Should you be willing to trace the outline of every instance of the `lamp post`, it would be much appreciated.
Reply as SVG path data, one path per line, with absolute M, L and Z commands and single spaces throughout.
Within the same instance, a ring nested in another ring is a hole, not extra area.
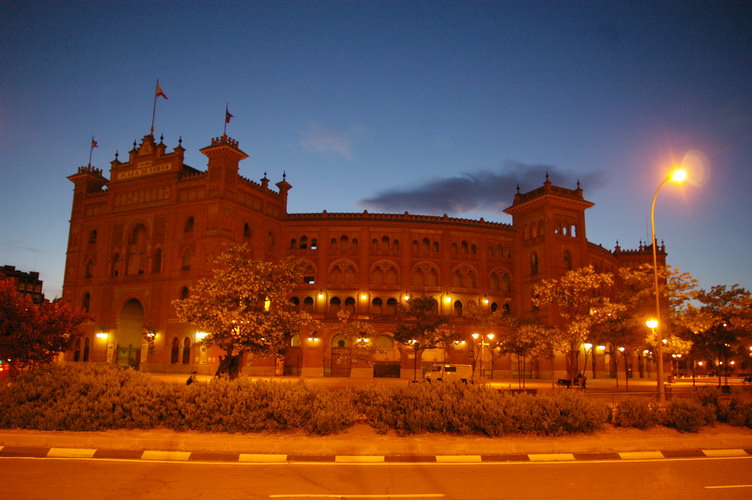
M 654 279 L 655 297 L 655 328 L 652 327 L 657 334 L 656 350 L 657 360 L 657 384 L 659 403 L 662 404 L 665 402 L 665 389 L 663 383 L 664 376 L 662 350 L 662 340 L 663 340 L 660 311 L 660 298 L 658 274 L 657 259 L 657 246 L 655 226 L 655 206 L 658 194 L 663 185 L 670 180 L 680 183 L 686 179 L 687 175 L 686 170 L 680 168 L 672 171 L 658 186 L 653 197 L 651 207 L 651 228 L 652 250 Z

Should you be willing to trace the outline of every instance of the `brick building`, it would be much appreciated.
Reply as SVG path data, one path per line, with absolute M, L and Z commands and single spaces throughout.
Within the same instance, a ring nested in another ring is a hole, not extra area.
M 8 265 L 3 265 L 0 269 L 0 280 L 11 279 L 15 284 L 17 289 L 20 294 L 31 298 L 34 304 L 41 304 L 45 299 L 43 292 L 43 281 L 39 279 L 39 272 L 26 272 L 18 270 L 14 266 Z
M 531 314 L 530 292 L 536 282 L 591 263 L 600 271 L 613 271 L 619 266 L 651 261 L 651 247 L 610 251 L 586 239 L 585 211 L 594 204 L 585 200 L 580 186 L 570 189 L 553 185 L 547 175 L 542 187 L 526 193 L 517 192 L 512 205 L 504 211 L 512 217 L 512 224 L 439 216 L 375 213 L 287 213 L 287 201 L 291 185 L 284 178 L 272 186 L 265 174 L 258 182 L 239 176 L 239 162 L 248 157 L 235 140 L 225 135 L 212 139 L 210 145 L 200 150 L 208 159 L 205 172 L 184 164 L 182 143 L 169 152 L 163 141 L 148 135 L 129 152 L 128 161 L 112 160 L 108 179 L 98 168 L 82 167 L 70 177 L 74 190 L 63 295 L 96 317 L 86 333 L 87 361 L 137 367 L 147 371 L 215 373 L 220 351 L 200 343 L 202 332 L 177 320 L 172 301 L 187 294 L 194 282 L 209 273 L 209 260 L 229 241 L 249 243 L 256 258 L 271 260 L 293 255 L 305 261 L 304 282 L 294 291 L 290 301 L 323 322 L 324 328 L 294 337 L 285 361 L 284 373 L 312 376 L 412 376 L 411 352 L 392 340 L 395 306 L 410 296 L 431 295 L 439 301 L 441 313 L 450 317 L 453 326 L 469 340 L 446 354 L 453 363 L 470 362 L 474 356 L 470 335 L 478 327 L 463 314 L 466 310 L 508 308 L 512 314 L 523 316 Z M 371 322 L 377 333 L 373 341 L 378 348 L 369 359 L 353 358 L 349 340 L 340 333 L 336 312 L 349 309 L 357 320 Z M 273 359 L 244 358 L 243 373 L 268 375 L 276 372 Z M 563 363 L 543 361 L 528 375 L 550 377 L 552 369 L 563 374 Z M 511 376 L 514 365 L 508 357 L 500 357 L 488 368 L 503 376 Z M 423 363 L 444 359 L 445 352 L 425 351 Z M 67 353 L 67 360 L 82 360 L 73 353 Z M 665 263 L 664 248 L 658 254 Z

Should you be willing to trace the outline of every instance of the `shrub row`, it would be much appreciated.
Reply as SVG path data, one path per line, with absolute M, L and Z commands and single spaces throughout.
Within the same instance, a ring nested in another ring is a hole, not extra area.
M 657 425 L 661 425 L 676 429 L 682 432 L 697 432 L 704 426 L 719 422 L 726 423 L 736 426 L 744 426 L 752 428 L 752 400 L 739 393 L 724 394 L 717 388 L 700 387 L 696 389 L 689 399 L 675 399 L 667 403 L 662 407 L 647 399 L 631 398 L 625 399 L 617 403 L 613 411 L 612 421 L 614 425 L 624 427 L 633 427 L 644 429 Z
M 330 434 L 349 427 L 357 420 L 364 420 L 382 434 L 391 429 L 401 435 L 428 432 L 498 436 L 514 434 L 556 435 L 593 432 L 610 420 L 617 426 L 644 428 L 661 425 L 692 432 L 715 421 L 752 427 L 752 402 L 715 391 L 698 391 L 692 399 L 672 401 L 660 408 L 645 399 L 624 399 L 613 408 L 574 391 L 560 391 L 542 395 L 517 394 L 480 387 L 450 384 L 411 384 L 398 388 L 373 386 L 357 389 L 330 390 L 298 383 L 282 383 L 273 381 L 219 380 L 187 386 L 162 382 L 140 372 L 99 367 L 55 366 L 21 374 L 12 384 L 0 388 L 0 428 L 87 431 L 127 428 L 134 429 L 161 428 L 217 432 L 303 431 L 314 434 Z

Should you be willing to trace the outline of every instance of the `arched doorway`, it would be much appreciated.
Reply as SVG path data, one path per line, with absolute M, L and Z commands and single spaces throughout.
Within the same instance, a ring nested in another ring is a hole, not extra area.
M 121 310 L 119 318 L 119 322 L 116 365 L 122 367 L 127 367 L 138 368 L 140 359 L 142 339 L 142 333 L 144 321 L 144 310 L 141 302 L 136 299 L 131 299 L 126 302 Z
M 332 340 L 331 359 L 331 367 L 330 374 L 334 377 L 349 377 L 351 369 L 351 355 L 350 344 L 347 337 L 341 334 L 336 334 Z

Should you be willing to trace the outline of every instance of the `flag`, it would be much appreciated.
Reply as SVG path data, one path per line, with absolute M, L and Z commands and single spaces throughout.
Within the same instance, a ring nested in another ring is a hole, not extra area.
M 95 148 L 98 147 L 98 144 L 96 140 L 92 137 L 91 144 L 91 148 Z
M 158 83 L 156 89 L 156 97 L 163 97 L 164 99 L 168 99 L 164 92 L 162 90 Z
M 229 111 L 227 106 L 226 105 L 226 109 L 225 124 L 230 123 L 231 118 L 235 117 Z

